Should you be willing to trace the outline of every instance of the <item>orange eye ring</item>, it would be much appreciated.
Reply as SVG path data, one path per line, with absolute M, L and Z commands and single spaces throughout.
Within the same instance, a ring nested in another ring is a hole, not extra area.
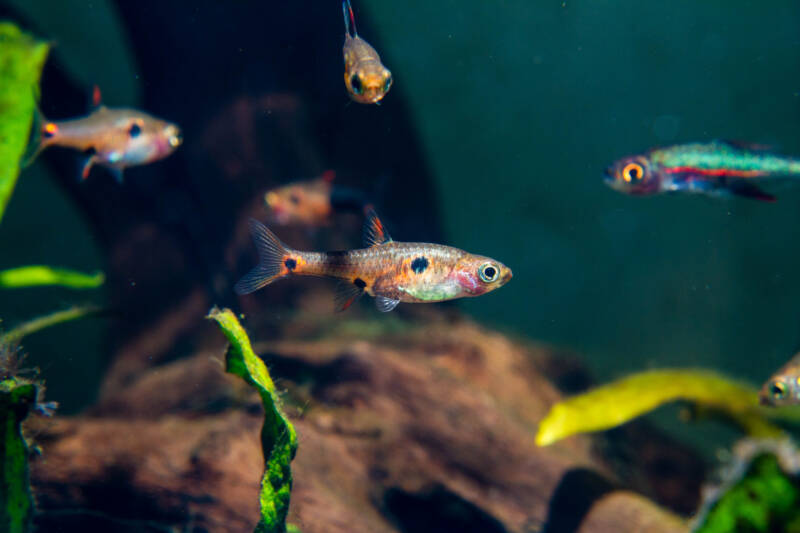
M 644 176 L 644 168 L 639 163 L 631 162 L 626 165 L 622 170 L 621 174 L 624 181 L 628 183 L 642 179 Z

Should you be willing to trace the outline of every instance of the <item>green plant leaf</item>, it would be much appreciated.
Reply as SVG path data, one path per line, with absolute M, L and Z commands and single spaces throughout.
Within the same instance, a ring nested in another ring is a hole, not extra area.
M 0 22 L 0 220 L 1 220 L 14 189 L 29 140 L 29 135 L 36 111 L 36 99 L 40 75 L 48 54 L 49 46 L 46 42 L 40 41 L 23 32 L 11 22 Z
M 93 274 L 87 274 L 75 271 L 40 265 L 33 265 L 14 268 L 0 271 L 0 288 L 12 289 L 17 288 L 24 288 L 40 286 L 60 286 L 73 289 L 91 289 L 100 287 L 105 281 L 105 275 L 100 271 Z
M 0 531 L 12 533 L 23 533 L 30 530 L 33 511 L 33 501 L 30 489 L 28 463 L 28 446 L 22 434 L 21 423 L 27 416 L 31 407 L 35 405 L 37 393 L 36 384 L 11 377 L 0 381 L 0 503 Z
M 608 429 L 621 425 L 668 402 L 683 400 L 695 403 L 703 409 L 721 412 L 753 436 L 769 437 L 780 435 L 782 431 L 764 419 L 769 416 L 791 420 L 792 415 L 759 407 L 757 392 L 752 386 L 737 382 L 713 372 L 694 369 L 667 369 L 637 373 L 562 401 L 553 406 L 540 424 L 536 439 L 536 445 L 546 446 L 571 435 Z
M 262 480 L 260 497 L 261 517 L 255 533 L 284 533 L 288 530 L 285 521 L 289 506 L 292 479 L 290 465 L 297 449 L 297 439 L 295 430 L 280 408 L 280 400 L 276 392 L 274 384 L 263 361 L 253 352 L 249 338 L 236 317 L 231 310 L 213 308 L 207 317 L 217 322 L 230 343 L 226 356 L 226 371 L 242 378 L 250 385 L 256 389 L 261 397 L 265 413 L 265 419 L 261 434 L 262 447 L 265 459 L 265 470 Z
M 16 326 L 15 328 L 0 336 L 0 343 L 5 343 L 12 344 L 18 342 L 24 337 L 31 334 L 52 326 L 100 313 L 102 309 L 96 306 L 88 305 L 86 306 L 75 306 L 65 310 L 59 311 L 40 317 L 34 319 Z

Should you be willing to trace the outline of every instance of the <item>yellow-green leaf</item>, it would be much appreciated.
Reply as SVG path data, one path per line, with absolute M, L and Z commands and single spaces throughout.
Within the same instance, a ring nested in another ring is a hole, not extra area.
M 20 169 L 20 166 L 28 145 L 30 132 L 36 110 L 36 99 L 40 75 L 49 51 L 49 45 L 23 32 L 11 22 L 0 22 L 0 221 L 14 189 Z
M 31 265 L 0 271 L 0 288 L 24 288 L 40 286 L 60 286 L 73 289 L 93 289 L 101 286 L 105 280 L 105 275 L 101 272 L 96 272 L 92 274 L 87 274 L 71 270 L 39 265 Z
M 587 392 L 562 401 L 553 406 L 540 424 L 536 439 L 537 446 L 546 446 L 571 435 L 608 429 L 621 425 L 666 403 L 681 400 L 693 402 L 704 408 L 720 411 L 730 417 L 749 433 L 756 436 L 774 436 L 781 431 L 765 420 L 764 416 L 771 413 L 758 405 L 757 391 L 752 387 L 710 371 L 691 369 L 672 369 L 641 372 L 591 390 Z M 785 416 L 776 412 L 777 417 Z

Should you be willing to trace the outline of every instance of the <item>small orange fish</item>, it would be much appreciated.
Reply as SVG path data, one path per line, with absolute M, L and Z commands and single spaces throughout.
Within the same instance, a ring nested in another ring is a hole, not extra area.
M 393 82 L 392 74 L 382 63 L 376 50 L 358 35 L 350 0 L 343 0 L 342 4 L 346 33 L 343 51 L 345 68 L 344 79 L 349 95 L 354 101 L 365 104 L 378 103 L 388 92 Z
M 50 146 L 60 146 L 75 149 L 87 153 L 88 157 L 82 169 L 82 179 L 86 179 L 93 165 L 98 164 L 110 169 L 118 181 L 122 182 L 122 170 L 130 166 L 146 164 L 165 158 L 173 152 L 182 142 L 181 132 L 178 126 L 140 111 L 129 109 L 112 109 L 99 104 L 99 93 L 95 89 L 95 103 L 100 106 L 86 117 L 61 121 L 48 121 L 43 118 L 39 134 L 40 140 L 30 161 L 42 150 Z
M 297 182 L 273 189 L 267 192 L 264 198 L 272 219 L 276 223 L 280 225 L 295 224 L 316 227 L 328 224 L 333 211 L 331 196 L 333 188 L 332 182 L 335 175 L 332 171 L 326 171 L 321 177 L 308 181 Z
M 375 297 L 377 308 L 384 312 L 392 311 L 400 302 L 419 303 L 434 302 L 482 295 L 503 286 L 512 278 L 512 271 L 501 263 L 491 258 L 471 254 L 456 248 L 436 244 L 394 242 L 374 212 L 368 208 L 364 231 L 365 249 L 335 252 L 306 252 L 294 250 L 286 246 L 268 229 L 258 221 L 251 220 L 251 232 L 260 257 L 260 264 L 237 283 L 235 289 L 238 294 L 251 293 L 279 279 L 293 275 L 330 277 L 340 280 L 336 295 L 337 310 L 344 310 L 365 293 Z
M 270 214 L 271 221 L 281 226 L 292 225 L 304 226 L 308 228 L 316 228 L 329 225 L 335 212 L 363 212 L 364 207 L 367 203 L 365 195 L 359 190 L 334 184 L 335 172 L 329 169 L 318 178 L 311 180 L 294 182 L 268 191 L 265 195 L 264 199 Z

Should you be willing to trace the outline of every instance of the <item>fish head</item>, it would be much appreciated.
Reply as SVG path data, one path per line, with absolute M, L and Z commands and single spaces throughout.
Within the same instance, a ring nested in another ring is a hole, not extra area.
M 331 213 L 330 195 L 331 191 L 330 183 L 321 178 L 313 181 L 295 183 L 269 190 L 263 198 L 270 213 L 270 217 L 274 223 L 281 225 L 299 224 L 311 226 L 323 225 Z
M 800 378 L 796 375 L 788 373 L 774 375 L 763 385 L 759 392 L 759 399 L 761 404 L 775 407 L 800 404 Z
M 496 260 L 488 257 L 466 254 L 458 262 L 451 274 L 462 292 L 461 296 L 469 297 L 485 294 L 503 286 L 512 278 L 512 270 Z
M 345 83 L 351 98 L 357 102 L 367 104 L 372 104 L 377 103 L 382 100 L 391 87 L 393 80 L 391 72 L 378 61 L 371 60 L 359 63 L 351 70 L 345 71 Z
M 653 170 L 648 158 L 640 155 L 621 158 L 605 170 L 604 183 L 613 189 L 623 193 L 634 195 L 646 195 L 658 192 L 659 184 L 657 175 Z
M 131 110 L 120 110 L 112 115 L 113 122 L 100 152 L 114 155 L 110 158 L 109 163 L 121 166 L 144 164 L 161 159 L 169 155 L 183 143 L 180 128 L 174 124 L 151 116 L 147 114 Z

